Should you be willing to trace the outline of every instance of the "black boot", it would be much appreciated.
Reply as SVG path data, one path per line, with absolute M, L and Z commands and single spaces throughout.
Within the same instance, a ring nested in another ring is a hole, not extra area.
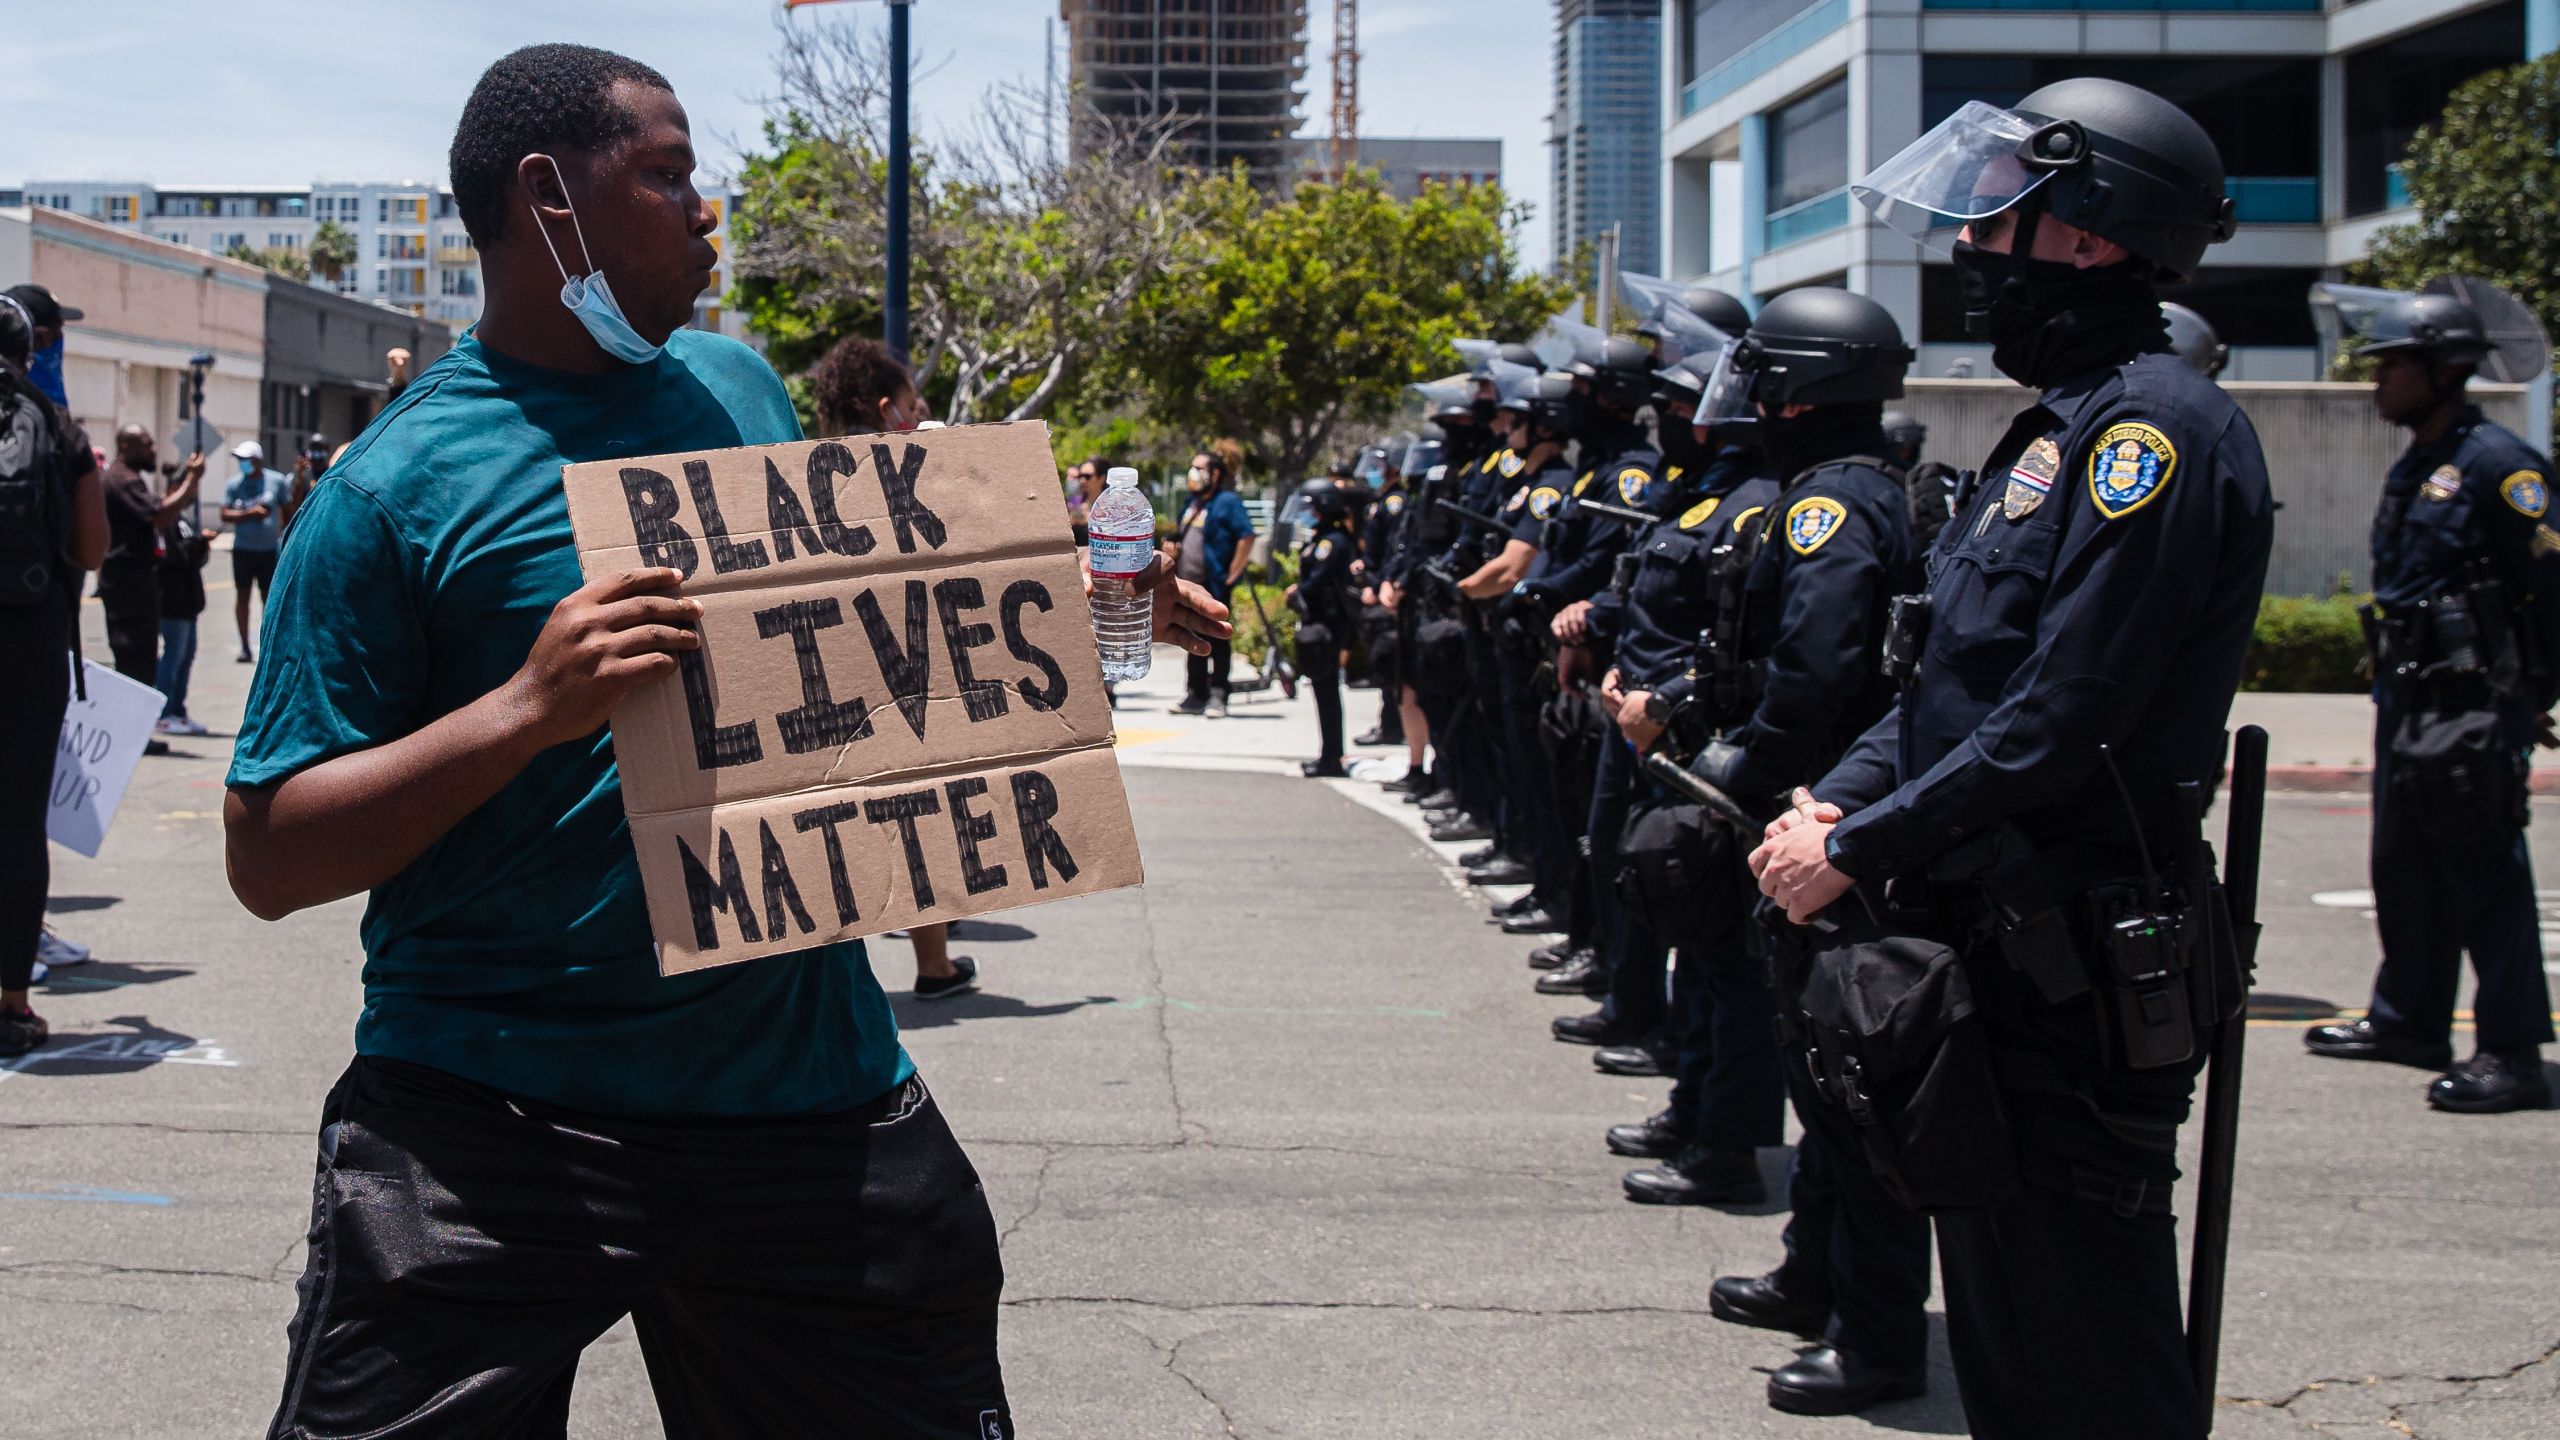
M 1768 1194 L 1754 1152 L 1694 1144 L 1660 1167 L 1627 1173 L 1622 1182 L 1628 1198 L 1641 1204 L 1750 1205 L 1764 1202 Z
M 1777 1284 L 1779 1271 L 1758 1277 L 1722 1276 L 1712 1283 L 1709 1296 L 1710 1313 L 1719 1319 L 1738 1324 L 1819 1338 L 1827 1327 L 1831 1307 L 1825 1303 L 1811 1303 L 1788 1296 Z
M 2499 1113 L 2522 1110 L 2545 1110 L 2551 1106 L 2551 1094 L 2537 1047 L 2506 1051 L 2482 1051 L 2431 1084 L 2428 1093 L 2429 1103 L 2438 1109 L 2458 1113 Z
M 1533 950 L 1528 956 L 1528 965 L 1534 970 L 1551 971 L 1565 964 L 1579 952 L 1567 937 Z
M 1348 773 L 1338 759 L 1320 759 L 1301 762 L 1301 773 L 1308 778 L 1348 778 Z
M 1925 1366 L 1905 1370 L 1880 1367 L 1827 1346 L 1816 1346 L 1771 1374 L 1767 1387 L 1770 1407 L 1788 1413 L 1806 1415 L 1840 1415 L 1856 1413 L 1885 1401 L 1919 1397 L 1927 1391 Z
M 1559 1042 L 1597 1046 L 1628 1044 L 1644 1038 L 1644 1033 L 1623 1021 L 1606 1020 L 1603 1012 L 1596 1011 L 1585 1015 L 1560 1017 L 1551 1022 L 1551 1034 Z
M 2452 1050 L 2449 1042 L 2399 1034 L 2377 1026 L 2369 1019 L 2358 1019 L 2349 1023 L 2316 1025 L 2306 1032 L 2305 1045 L 2315 1054 L 2336 1058 L 2374 1060 L 2440 1071 L 2452 1066 Z
M 1667 1107 L 1639 1123 L 1615 1125 L 1607 1130 L 1605 1138 L 1608 1149 L 1615 1154 L 1631 1158 L 1668 1158 L 1678 1153 L 1687 1142 L 1675 1123 L 1674 1112 Z
M 1606 993 L 1607 979 L 1601 969 L 1596 952 L 1588 949 L 1575 952 L 1570 959 L 1539 977 L 1533 986 L 1538 993 L 1549 995 L 1582 995 L 1594 998 Z
M 1457 862 L 1462 868 L 1472 869 L 1489 863 L 1501 857 L 1502 853 L 1499 846 L 1489 843 L 1476 849 L 1464 853 L 1457 858 Z
M 1676 1058 L 1664 1036 L 1654 1035 L 1632 1045 L 1604 1047 L 1594 1055 L 1594 1068 L 1602 1073 L 1631 1077 L 1661 1077 L 1670 1074 Z
M 1497 854 L 1485 863 L 1467 868 L 1468 883 L 1479 886 L 1494 885 L 1524 884 L 1534 879 L 1534 874 L 1526 864 L 1506 854 Z

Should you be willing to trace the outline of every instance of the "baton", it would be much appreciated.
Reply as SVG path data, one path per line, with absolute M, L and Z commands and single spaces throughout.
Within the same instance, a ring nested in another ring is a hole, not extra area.
M 2246 1042 L 2247 998 L 2260 931 L 2257 908 L 2268 747 L 2267 731 L 2251 724 L 2237 732 L 2231 771 L 2223 888 L 2242 985 L 2241 1003 L 2233 1015 L 2216 1027 L 2207 1079 L 2198 1202 L 2191 1255 L 2186 1344 L 2208 1435 L 2212 1430 L 2226 1284 L 2235 1159 Z
M 1673 789 L 1747 835 L 1755 836 L 1766 826 L 1766 821 L 1756 818 L 1724 791 L 1690 771 L 1658 750 L 1646 753 L 1642 758 L 1642 766 L 1660 782 Z
M 1665 517 L 1641 510 L 1577 497 L 1574 503 L 1581 510 L 1642 528 L 1660 524 Z

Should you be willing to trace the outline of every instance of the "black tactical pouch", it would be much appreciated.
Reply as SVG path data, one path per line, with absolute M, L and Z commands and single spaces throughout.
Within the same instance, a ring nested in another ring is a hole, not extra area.
M 1650 796 L 1634 803 L 1619 848 L 1619 870 L 1614 879 L 1618 896 L 1638 914 L 1662 943 L 1676 948 L 1703 946 L 1731 921 L 1745 901 L 1739 886 L 1740 867 L 1734 856 L 1732 830 L 1711 820 L 1700 805 Z
M 1962 954 L 1942 942 L 1865 926 L 1844 926 L 1799 956 L 1779 963 L 1782 1003 L 1779 1029 L 1789 1063 L 1805 1065 L 1817 1092 L 1851 1120 L 1878 1183 L 1903 1203 L 1923 1213 L 1991 1208 L 2010 1198 L 2019 1186 L 2016 1140 L 1995 1072 L 1987 1026 Z
M 2509 743 L 2501 717 L 2492 709 L 2449 711 L 2419 709 L 2404 716 L 2389 739 L 2392 779 L 2382 802 L 2394 812 L 2394 818 L 2411 820 L 2427 840 L 2434 843 L 2477 842 L 2483 831 L 2518 826 L 2527 819 L 2527 759 L 2521 750 Z

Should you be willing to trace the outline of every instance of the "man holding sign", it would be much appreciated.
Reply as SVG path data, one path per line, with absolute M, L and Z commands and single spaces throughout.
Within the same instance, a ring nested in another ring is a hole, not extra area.
M 467 102 L 450 154 L 451 182 L 488 282 L 483 321 L 405 390 L 313 488 L 283 555 L 225 814 L 234 891 L 263 918 L 369 891 L 358 1054 L 323 1109 L 311 1244 L 275 1435 L 560 1434 L 580 1351 L 624 1314 L 633 1314 L 669 1435 L 1010 1436 L 994 1337 L 1001 1273 L 984 1193 L 898 1043 L 890 1010 L 857 942 L 661 977 L 607 717 L 699 647 L 704 604 L 677 594 L 680 570 L 634 563 L 583 585 L 561 475 L 572 464 L 797 440 L 783 386 L 751 350 L 683 327 L 715 261 L 684 111 L 655 70 L 601 50 L 553 44 L 515 52 L 489 69 Z M 1217 621 L 1168 603 L 1168 637 L 1201 649 Z

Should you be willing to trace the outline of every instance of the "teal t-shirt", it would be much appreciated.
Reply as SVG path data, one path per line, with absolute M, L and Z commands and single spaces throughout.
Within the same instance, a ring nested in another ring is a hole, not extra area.
M 609 733 L 543 751 L 517 778 L 371 895 L 362 926 L 364 1005 L 355 1036 L 359 1053 L 429 1065 L 518 1096 L 595 1113 L 653 1117 L 797 1115 L 854 1108 L 903 1082 L 911 1072 L 886 999 L 858 942 L 663 978 L 657 967 Z M 784 387 L 760 356 L 731 339 L 680 329 L 654 363 L 591 376 L 558 373 L 501 357 L 467 333 L 366 430 L 314 488 L 291 525 L 268 603 L 264 646 L 228 783 L 265 786 L 317 762 L 396 739 L 496 689 L 519 669 L 555 603 L 582 583 L 560 473 L 566 463 L 794 440 L 800 432 Z

